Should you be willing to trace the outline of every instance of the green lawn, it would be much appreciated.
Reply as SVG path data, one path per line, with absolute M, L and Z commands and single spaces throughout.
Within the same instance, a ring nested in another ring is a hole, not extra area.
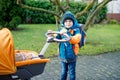
M 82 47 L 79 53 L 79 55 L 93 55 L 109 52 L 113 51 L 120 50 L 120 25 L 95 25 L 94 27 L 90 28 L 89 29 L 87 32 L 87 41 L 86 46 Z M 35 51 L 39 53 L 43 47 L 46 42 L 46 38 L 44 34 L 46 33 L 48 29 L 57 30 L 57 28 L 55 24 L 22 24 L 18 26 L 18 30 L 14 31 L 12 31 L 14 41 L 15 45 L 15 49 L 31 50 Z M 58 55 L 57 51 L 58 47 L 58 43 L 51 43 L 47 50 L 45 54 L 45 57 L 52 57 Z

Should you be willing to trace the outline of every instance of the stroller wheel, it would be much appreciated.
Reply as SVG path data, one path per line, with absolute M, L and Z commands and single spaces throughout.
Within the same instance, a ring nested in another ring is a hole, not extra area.
M 13 80 L 11 76 L 12 75 L 0 75 L 0 80 Z

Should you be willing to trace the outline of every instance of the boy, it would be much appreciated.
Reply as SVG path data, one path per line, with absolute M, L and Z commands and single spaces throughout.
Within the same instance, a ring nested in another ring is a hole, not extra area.
M 80 42 L 81 37 L 80 30 L 76 27 L 78 27 L 78 23 L 76 19 L 73 14 L 69 11 L 65 13 L 62 18 L 61 25 L 64 26 L 59 29 L 59 30 L 62 34 L 67 33 L 70 37 L 71 35 L 71 37 L 70 41 L 64 42 L 60 42 L 59 47 L 59 56 L 61 61 L 62 69 L 61 76 L 61 80 L 67 80 L 67 74 L 69 70 L 70 80 L 75 80 L 76 78 L 76 60 L 79 49 L 79 47 L 78 43 Z M 63 35 L 59 35 L 59 34 L 55 37 L 58 39 L 63 39 L 64 37 Z

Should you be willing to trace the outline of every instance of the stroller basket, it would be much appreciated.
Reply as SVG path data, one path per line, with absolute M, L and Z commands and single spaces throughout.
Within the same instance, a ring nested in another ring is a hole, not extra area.
M 42 59 L 38 57 L 38 54 L 39 53 L 33 52 L 35 51 L 25 50 L 14 50 L 14 44 L 11 33 L 10 32 L 7 28 L 2 28 L 4 29 L 0 30 L 0 80 L 14 80 L 18 78 L 22 80 L 26 80 L 29 79 L 34 76 L 43 73 L 45 66 L 46 63 L 50 61 L 49 59 Z M 29 53 L 33 53 L 31 54 L 36 56 L 37 56 L 37 57 L 36 57 L 32 59 L 31 58 L 24 60 L 25 59 L 16 61 L 16 56 L 17 52 L 18 52 L 22 53 L 26 55 L 26 54 L 28 55 Z

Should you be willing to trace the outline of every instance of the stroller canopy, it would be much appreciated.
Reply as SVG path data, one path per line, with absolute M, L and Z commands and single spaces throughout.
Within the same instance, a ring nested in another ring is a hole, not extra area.
M 0 30 L 0 75 L 4 75 L 11 74 L 16 72 L 16 68 L 14 58 L 15 57 L 14 52 L 14 45 L 11 33 L 10 32 L 7 28 L 2 28 L 4 29 Z

